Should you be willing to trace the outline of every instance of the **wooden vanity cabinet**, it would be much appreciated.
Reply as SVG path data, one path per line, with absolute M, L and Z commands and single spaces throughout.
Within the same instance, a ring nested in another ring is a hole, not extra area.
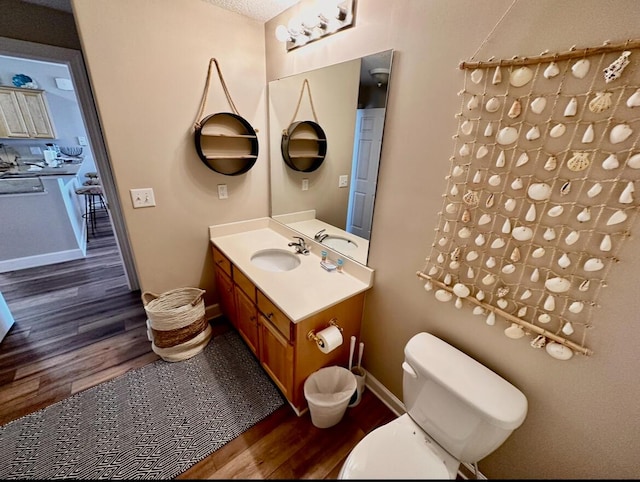
M 214 260 L 216 264 L 216 282 L 218 278 L 217 273 L 226 269 L 228 263 L 235 295 L 235 327 L 243 339 L 259 360 L 263 368 L 269 375 L 299 415 L 306 410 L 307 404 L 304 395 L 304 383 L 308 376 L 318 369 L 328 366 L 336 365 L 348 367 L 349 343 L 351 335 L 359 338 L 359 334 L 364 302 L 364 293 L 360 293 L 296 323 L 292 322 L 279 308 L 218 250 L 213 246 Z M 308 332 L 317 332 L 327 327 L 333 318 L 342 329 L 343 342 L 341 346 L 326 354 L 321 352 L 314 341 L 308 338 Z M 223 302 L 225 286 L 219 285 L 222 312 L 231 319 L 234 314 L 226 311 L 232 304 Z
M 221 310 L 225 315 L 233 326 L 237 329 L 237 319 L 235 295 L 231 271 L 231 263 L 223 254 L 214 249 L 213 254 L 215 266 L 215 282 L 218 289 L 219 299 Z

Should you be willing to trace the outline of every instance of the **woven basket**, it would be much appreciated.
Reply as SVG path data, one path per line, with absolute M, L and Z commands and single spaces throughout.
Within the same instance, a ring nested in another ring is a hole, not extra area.
M 190 354 L 182 359 L 195 355 L 202 350 L 210 338 L 210 326 L 205 316 L 205 309 L 203 297 L 205 291 L 197 288 L 178 288 L 158 295 L 154 293 L 146 292 L 142 294 L 142 299 L 148 318 L 149 335 L 153 344 L 154 351 L 164 358 L 163 353 L 173 359 L 167 361 L 178 361 L 174 358 L 179 357 L 179 353 Z M 204 335 L 207 331 L 209 336 Z

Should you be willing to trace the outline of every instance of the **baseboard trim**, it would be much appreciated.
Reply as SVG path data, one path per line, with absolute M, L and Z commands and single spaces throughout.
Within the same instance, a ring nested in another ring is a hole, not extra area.
M 0 261 L 0 273 L 4 273 L 12 271 L 48 265 L 68 261 L 84 258 L 86 256 L 80 248 L 75 249 L 25 257 L 8 260 Z
M 394 413 L 399 416 L 406 412 L 403 402 L 400 400 L 378 380 L 365 370 L 366 374 L 366 379 L 365 386 L 370 389 L 373 394 L 378 398 Z

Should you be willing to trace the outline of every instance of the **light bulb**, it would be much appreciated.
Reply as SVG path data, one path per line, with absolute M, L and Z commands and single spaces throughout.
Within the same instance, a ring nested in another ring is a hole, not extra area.
M 283 42 L 285 42 L 291 39 L 291 36 L 288 29 L 283 25 L 278 25 L 275 30 L 275 35 L 278 41 Z

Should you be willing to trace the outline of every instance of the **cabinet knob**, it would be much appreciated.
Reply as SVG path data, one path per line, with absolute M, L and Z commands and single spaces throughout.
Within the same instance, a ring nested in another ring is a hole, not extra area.
M 267 316 L 268 319 L 272 319 L 272 318 L 274 315 L 274 313 L 269 313 Z

